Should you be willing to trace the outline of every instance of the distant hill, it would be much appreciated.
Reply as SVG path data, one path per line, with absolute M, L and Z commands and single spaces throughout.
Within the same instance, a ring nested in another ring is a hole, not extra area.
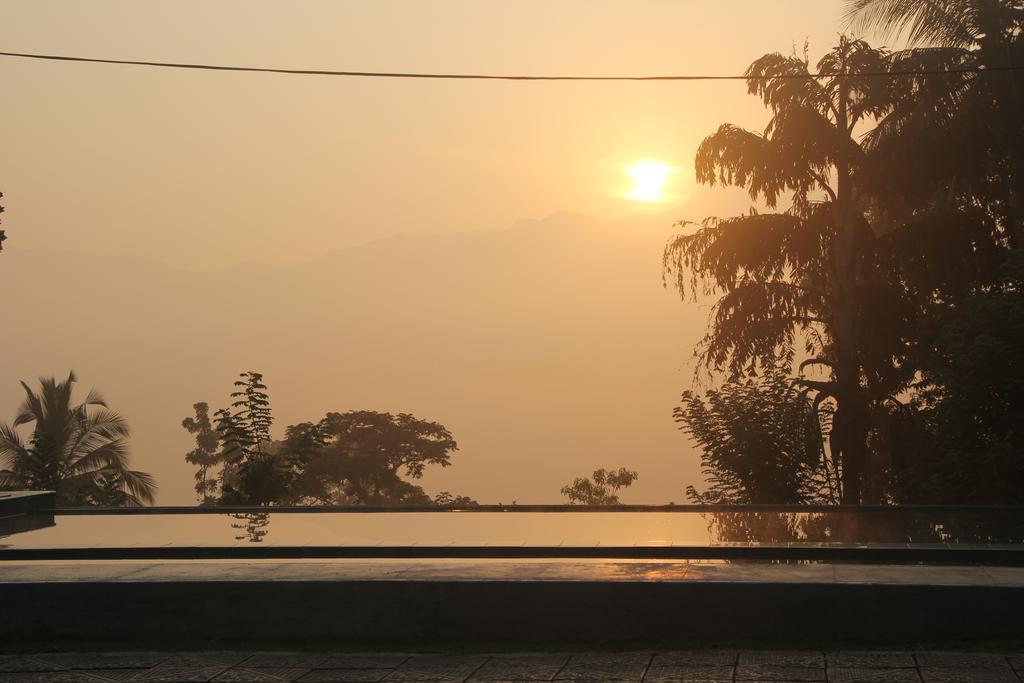
M 609 221 L 564 212 L 502 230 L 419 237 L 401 235 L 334 253 L 314 262 L 292 267 L 251 266 L 210 273 L 176 270 L 157 262 L 46 251 L 21 252 L 11 243 L 0 259 L 4 315 L 0 361 L 0 418 L 10 420 L 21 397 L 17 380 L 76 369 L 83 387 L 97 387 L 133 425 L 134 465 L 158 476 L 161 504 L 191 503 L 192 470 L 181 459 L 192 443 L 180 423 L 197 400 L 223 406 L 237 371 L 262 370 L 270 387 L 279 435 L 287 424 L 320 418 L 325 412 L 364 409 L 408 412 L 447 424 L 461 444 L 450 469 L 429 471 L 423 482 L 429 492 L 447 490 L 488 502 L 558 502 L 561 485 L 598 467 L 629 466 L 641 474 L 625 501 L 682 502 L 684 487 L 699 477 L 695 455 L 671 420 L 672 409 L 692 378 L 691 349 L 703 330 L 707 308 L 683 303 L 660 282 L 660 254 L 677 218 L 704 218 L 701 207 L 685 206 L 668 212 Z M 182 249 L 203 249 L 203 244 L 181 244 Z

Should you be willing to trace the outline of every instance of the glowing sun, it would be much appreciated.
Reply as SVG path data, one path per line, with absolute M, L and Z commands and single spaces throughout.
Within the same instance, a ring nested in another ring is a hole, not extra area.
M 664 198 L 663 193 L 664 187 L 668 177 L 672 171 L 671 167 L 659 162 L 647 160 L 642 160 L 626 169 L 627 173 L 633 178 L 634 184 L 627 197 L 632 200 L 648 202 L 659 202 Z

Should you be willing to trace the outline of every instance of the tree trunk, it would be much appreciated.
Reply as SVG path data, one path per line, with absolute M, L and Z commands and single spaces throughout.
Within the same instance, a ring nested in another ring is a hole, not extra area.
M 837 405 L 830 445 L 842 468 L 842 504 L 858 504 L 862 502 L 862 490 L 868 464 L 867 454 L 868 414 L 867 402 L 861 389 L 861 377 L 857 337 L 858 302 L 857 297 L 857 231 L 858 225 L 849 166 L 840 152 L 836 162 L 836 195 L 833 214 L 835 233 L 832 244 L 831 289 L 833 315 L 831 335 L 835 362 L 833 378 L 838 388 L 835 396 Z M 848 118 L 849 91 L 845 82 L 839 87 L 836 127 L 846 135 L 852 135 Z

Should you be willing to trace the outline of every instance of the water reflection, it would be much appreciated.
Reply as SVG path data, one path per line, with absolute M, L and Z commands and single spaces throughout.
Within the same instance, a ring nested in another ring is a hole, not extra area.
M 1024 543 L 1024 509 L 964 511 L 806 512 L 511 512 L 406 512 L 400 513 L 274 512 L 272 506 L 265 511 L 198 514 L 115 514 L 55 515 L 56 526 L 16 533 L 2 540 L 9 548 L 169 546 L 244 546 L 258 544 L 277 546 L 578 546 L 702 546 L 729 543 L 775 544 L 802 543 L 856 544 L 955 543 Z
M 230 523 L 231 528 L 238 530 L 243 530 L 242 535 L 235 535 L 235 541 L 247 541 L 250 543 L 258 543 L 262 542 L 269 532 L 270 517 L 269 513 L 250 513 L 230 514 L 229 518 L 236 520 Z
M 711 542 L 735 542 L 769 544 L 794 543 L 826 543 L 849 544 L 876 543 L 892 544 L 913 543 L 1020 543 L 1024 538 L 1024 515 L 1015 511 L 987 511 L 981 512 L 961 512 L 946 514 L 888 511 L 876 512 L 838 512 L 816 513 L 782 512 L 721 512 L 705 514 Z

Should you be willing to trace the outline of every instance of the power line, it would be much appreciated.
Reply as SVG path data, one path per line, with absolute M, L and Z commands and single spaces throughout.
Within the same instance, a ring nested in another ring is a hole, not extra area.
M 388 72 L 275 68 L 113 59 L 91 58 L 75 56 L 6 52 L 0 52 L 0 56 L 40 60 L 138 66 L 178 69 L 322 76 L 407 79 L 464 80 L 541 81 L 726 81 L 730 80 L 821 79 L 845 76 L 850 77 L 895 78 L 907 76 L 931 76 L 976 73 L 988 73 L 1018 71 L 1024 70 L 1024 66 L 999 66 L 982 69 L 976 68 L 862 72 L 845 74 L 836 72 L 822 72 L 806 74 L 787 74 L 771 76 L 722 75 L 659 75 L 637 76 L 575 75 L 516 75 L 448 73 Z

